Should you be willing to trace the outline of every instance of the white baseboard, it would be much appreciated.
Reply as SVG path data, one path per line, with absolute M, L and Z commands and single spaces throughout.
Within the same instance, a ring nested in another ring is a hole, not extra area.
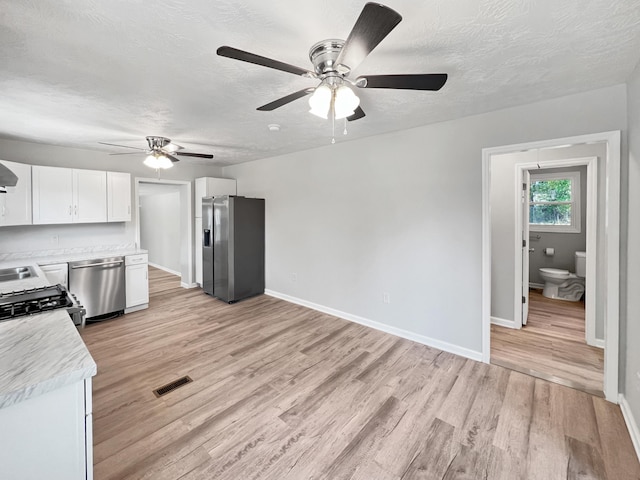
M 192 283 L 190 284 L 183 282 L 181 282 L 181 287 L 184 288 L 189 289 L 198 287 L 200 286 L 196 283 Z
M 126 308 L 124 311 L 125 314 L 132 313 L 140 310 L 147 309 L 149 305 L 147 304 L 141 304 L 143 305 L 139 305 L 132 307 Z
M 636 422 L 632 412 L 628 403 L 624 395 L 620 393 L 619 397 L 619 401 L 622 413 L 626 424 L 634 447 L 637 455 L 640 460 L 640 430 Z
M 482 352 L 476 351 L 435 339 L 409 331 L 351 314 L 281 293 L 266 289 L 264 294 L 277 298 L 337 317 L 403 338 L 451 353 L 459 355 L 477 361 L 482 361 Z
M 604 339 L 598 339 L 596 338 L 593 344 L 593 346 L 603 349 L 605 348 L 605 343 Z
M 148 265 L 155 268 L 162 270 L 166 272 L 177 276 L 181 276 L 181 272 L 177 272 L 168 268 L 151 262 L 148 262 Z
M 538 289 L 542 289 L 544 288 L 544 284 L 538 283 L 536 283 L 530 282 L 529 285 L 530 288 Z
M 517 329 L 520 327 L 514 321 L 491 316 L 493 317 L 490 317 L 491 323 L 499 326 L 513 329 Z

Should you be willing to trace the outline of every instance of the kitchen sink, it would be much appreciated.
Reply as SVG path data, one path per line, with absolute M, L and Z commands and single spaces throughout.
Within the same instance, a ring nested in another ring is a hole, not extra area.
M 0 269 L 0 283 L 5 282 L 19 280 L 23 279 L 37 276 L 31 267 L 26 266 L 24 267 L 19 267 Z

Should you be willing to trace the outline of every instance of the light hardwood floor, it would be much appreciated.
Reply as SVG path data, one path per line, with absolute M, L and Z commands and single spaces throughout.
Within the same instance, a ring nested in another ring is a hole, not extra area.
M 180 289 L 176 279 L 151 269 L 151 308 L 85 328 L 82 334 L 99 367 L 94 382 L 94 454 L 96 479 L 267 479 L 274 480 L 341 479 L 380 480 L 435 479 L 640 479 L 640 468 L 619 408 L 603 399 L 499 367 L 472 361 L 263 295 L 230 305 L 209 297 L 197 289 Z M 158 399 L 151 390 L 188 374 L 194 381 Z
M 604 365 L 604 350 L 586 345 L 585 334 L 585 311 L 583 302 L 570 302 L 543 297 L 540 290 L 531 290 L 528 321 L 526 326 L 519 330 L 492 325 L 491 350 L 491 363 L 503 366 L 569 386 L 603 397 Z

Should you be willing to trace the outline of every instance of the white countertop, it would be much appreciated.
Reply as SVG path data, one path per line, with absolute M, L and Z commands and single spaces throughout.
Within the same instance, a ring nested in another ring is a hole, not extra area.
M 8 406 L 93 376 L 97 373 L 97 367 L 73 323 L 64 308 L 39 314 L 0 322 L 0 399 L 0 409 Z
M 149 251 L 139 248 L 132 247 L 128 248 L 111 248 L 89 249 L 82 251 L 85 249 L 73 249 L 66 251 L 55 251 L 29 252 L 6 255 L 0 258 L 0 268 L 6 268 L 22 266 L 39 265 L 48 265 L 52 264 L 95 259 L 116 256 L 122 256 L 142 254 L 147 254 Z
M 97 367 L 73 323 L 65 309 L 51 311 L 0 322 L 0 409 L 8 406 L 93 376 L 97 373 Z M 18 266 L 31 266 L 37 276 L 15 281 L 0 283 L 0 293 L 50 285 L 41 269 L 36 264 L 35 259 L 18 261 Z

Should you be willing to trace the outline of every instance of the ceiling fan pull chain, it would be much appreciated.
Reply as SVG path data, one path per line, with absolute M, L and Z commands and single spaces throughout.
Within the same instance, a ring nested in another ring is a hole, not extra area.
M 345 116 L 344 121 L 344 126 L 343 135 L 347 135 L 348 131 L 347 133 L 347 119 Z
M 333 110 L 333 103 L 332 101 L 332 106 L 330 114 L 331 114 L 332 122 L 332 139 L 331 143 L 334 144 L 335 144 L 335 114 Z

